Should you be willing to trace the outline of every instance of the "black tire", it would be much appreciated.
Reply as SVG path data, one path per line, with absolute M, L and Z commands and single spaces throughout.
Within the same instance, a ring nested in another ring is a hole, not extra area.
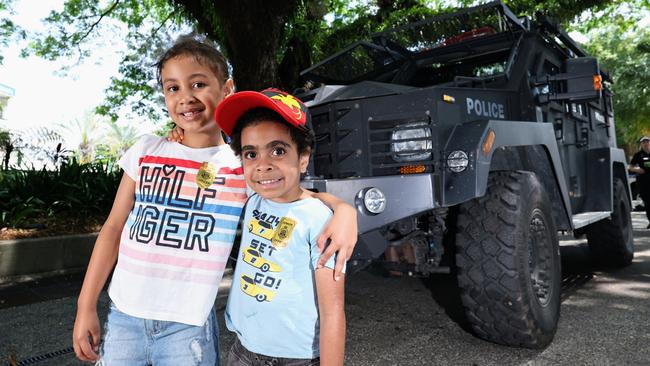
M 456 243 L 457 247 L 456 258 L 457 273 L 462 302 L 469 322 L 477 336 L 492 342 L 514 347 L 543 348 L 551 342 L 556 331 L 560 312 L 561 266 L 557 233 L 548 196 L 534 173 L 519 171 L 490 173 L 486 195 L 462 204 L 459 209 Z
M 613 189 L 613 211 L 610 217 L 592 224 L 586 228 L 587 238 L 593 260 L 599 264 L 612 267 L 623 267 L 631 264 L 634 256 L 634 248 L 631 215 L 631 206 L 627 197 L 627 193 L 622 180 L 617 178 L 614 182 Z

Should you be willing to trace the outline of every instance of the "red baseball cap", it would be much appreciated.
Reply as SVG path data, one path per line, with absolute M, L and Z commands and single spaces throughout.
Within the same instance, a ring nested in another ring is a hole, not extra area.
M 303 131 L 308 131 L 311 122 L 309 110 L 302 101 L 292 95 L 277 89 L 270 88 L 260 92 L 250 91 L 237 92 L 223 100 L 218 106 L 215 112 L 215 121 L 224 132 L 231 137 L 237 122 L 242 115 L 248 111 L 255 108 L 267 108 L 276 112 L 286 120 L 289 124 L 298 128 Z

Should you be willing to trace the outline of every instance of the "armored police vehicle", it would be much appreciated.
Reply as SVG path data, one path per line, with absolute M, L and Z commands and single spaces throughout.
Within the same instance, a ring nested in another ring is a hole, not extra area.
M 627 266 L 634 258 L 630 213 L 631 204 L 624 152 L 616 147 L 610 78 L 598 64 L 551 19 L 542 16 L 534 21 L 516 16 L 501 2 L 493 2 L 375 34 L 370 41 L 360 40 L 302 73 L 317 86 L 298 95 L 309 105 L 317 141 L 306 187 L 332 193 L 358 207 L 360 236 L 348 270 L 363 267 L 392 248 L 409 247 L 413 260 L 392 269 L 422 274 L 456 273 L 467 318 L 477 336 L 500 344 L 541 349 L 550 343 L 556 331 L 560 305 L 561 275 L 558 232 L 586 234 L 593 259 L 607 266 Z

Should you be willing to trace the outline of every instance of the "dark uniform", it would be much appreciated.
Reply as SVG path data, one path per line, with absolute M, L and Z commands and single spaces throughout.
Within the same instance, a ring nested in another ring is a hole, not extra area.
M 636 182 L 638 189 L 639 194 L 643 201 L 645 207 L 646 215 L 650 222 L 650 153 L 647 153 L 642 149 L 635 154 L 630 162 L 631 165 L 640 167 L 644 169 L 645 173 L 636 175 Z

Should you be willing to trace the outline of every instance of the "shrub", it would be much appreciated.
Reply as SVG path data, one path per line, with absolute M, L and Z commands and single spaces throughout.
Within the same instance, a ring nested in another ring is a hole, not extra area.
M 74 160 L 61 165 L 56 171 L 40 170 L 8 170 L 0 172 L 0 227 L 36 227 L 49 219 L 56 219 L 65 217 L 68 221 L 83 222 L 92 217 L 105 216 L 110 210 L 121 176 L 120 171 L 112 166 L 94 162 L 81 164 Z

